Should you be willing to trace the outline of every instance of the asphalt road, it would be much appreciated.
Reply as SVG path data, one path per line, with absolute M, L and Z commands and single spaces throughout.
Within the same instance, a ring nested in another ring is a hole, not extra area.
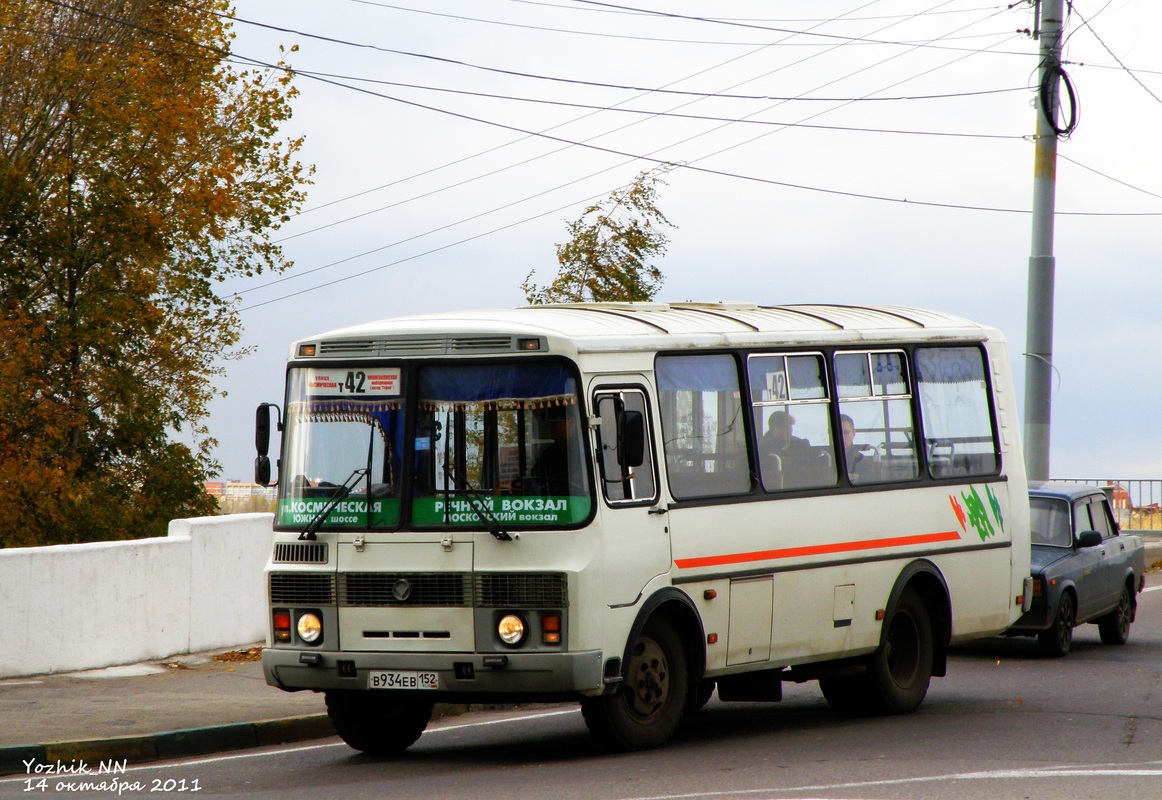
M 99 790 L 84 791 L 81 780 L 57 775 L 41 788 L 25 779 L 0 781 L 0 797 L 218 797 L 304 799 L 456 798 L 590 800 L 713 798 L 720 800 L 779 798 L 1004 798 L 1162 798 L 1162 591 L 1149 591 L 1140 598 L 1139 616 L 1125 647 L 1103 647 L 1093 625 L 1078 629 L 1072 653 L 1063 659 L 1044 659 L 1032 639 L 996 639 L 958 648 L 950 661 L 948 678 L 936 679 L 920 711 L 898 718 L 848 719 L 829 710 L 814 684 L 786 685 L 784 702 L 776 704 L 723 704 L 716 700 L 690 718 L 669 748 L 620 756 L 602 753 L 589 737 L 576 706 L 552 706 L 473 714 L 436 722 L 409 752 L 391 759 L 367 758 L 335 740 L 134 768 L 118 775 L 84 776 L 85 781 L 105 780 Z

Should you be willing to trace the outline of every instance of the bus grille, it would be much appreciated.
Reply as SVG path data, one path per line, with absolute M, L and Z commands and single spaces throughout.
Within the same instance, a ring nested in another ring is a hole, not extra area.
M 347 607 L 468 607 L 491 608 L 564 608 L 568 606 L 567 576 L 561 573 L 375 573 L 352 572 L 339 575 L 337 584 L 335 573 L 270 573 L 270 602 L 274 605 L 301 606 L 338 604 Z
M 276 543 L 273 558 L 274 563 L 309 564 L 324 564 L 328 563 L 327 542 L 303 542 L 299 543 Z
M 566 607 L 568 603 L 567 577 L 560 573 L 499 573 L 495 574 L 479 574 L 475 575 L 476 593 L 476 605 L 480 607 L 500 607 L 521 608 L 544 607 Z
M 330 573 L 272 573 L 269 578 L 270 602 L 275 605 L 299 606 L 316 605 L 332 605 L 335 601 L 335 575 Z
M 471 605 L 472 596 L 469 575 L 463 574 L 346 573 L 341 576 L 340 605 L 351 607 L 423 606 L 434 607 L 467 607 Z

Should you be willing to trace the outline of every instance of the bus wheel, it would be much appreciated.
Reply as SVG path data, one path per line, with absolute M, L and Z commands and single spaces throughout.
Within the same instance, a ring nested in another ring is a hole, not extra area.
M 698 711 L 705 707 L 713 695 L 716 688 L 716 681 L 713 679 L 703 679 L 698 682 L 695 693 L 688 703 L 686 712 L 690 713 Z
M 877 713 L 877 704 L 873 702 L 873 690 L 866 675 L 819 678 L 819 687 L 828 705 L 835 711 L 841 714 L 851 716 L 863 716 Z
M 868 677 L 880 711 L 889 714 L 909 713 L 919 707 L 926 694 L 931 677 L 934 657 L 933 633 L 927 609 L 921 598 L 915 591 L 908 589 L 903 592 L 891 616 L 885 622 L 886 632 L 880 646 L 872 657 Z
M 582 712 L 590 732 L 605 744 L 620 750 L 642 750 L 661 746 L 671 737 L 680 722 L 688 694 L 688 671 L 682 644 L 672 625 L 656 616 L 646 623 L 632 648 L 624 681 L 616 694 L 582 699 Z
M 381 695 L 371 691 L 327 691 L 325 697 L 328 715 L 339 736 L 353 749 L 376 755 L 387 755 L 402 752 L 419 738 L 430 720 L 434 705 L 433 701 L 406 695 L 393 696 L 389 691 Z

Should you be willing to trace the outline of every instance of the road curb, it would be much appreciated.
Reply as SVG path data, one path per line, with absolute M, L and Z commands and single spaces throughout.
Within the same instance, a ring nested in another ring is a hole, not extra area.
M 306 716 L 239 723 L 163 732 L 156 734 L 0 747 L 0 775 L 36 772 L 36 768 L 61 765 L 78 769 L 83 761 L 85 767 L 95 773 L 103 767 L 139 764 L 162 759 L 178 758 L 330 737 L 336 734 L 326 713 Z

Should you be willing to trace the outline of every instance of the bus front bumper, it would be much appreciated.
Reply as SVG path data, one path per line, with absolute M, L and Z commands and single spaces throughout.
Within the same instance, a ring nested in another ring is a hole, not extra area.
M 401 653 L 343 652 L 295 649 L 265 648 L 261 656 L 267 683 L 285 690 L 371 690 L 371 673 L 438 674 L 438 688 L 429 691 L 442 702 L 446 696 L 465 697 L 500 695 L 536 697 L 602 693 L 602 652 L 481 654 L 475 653 Z

